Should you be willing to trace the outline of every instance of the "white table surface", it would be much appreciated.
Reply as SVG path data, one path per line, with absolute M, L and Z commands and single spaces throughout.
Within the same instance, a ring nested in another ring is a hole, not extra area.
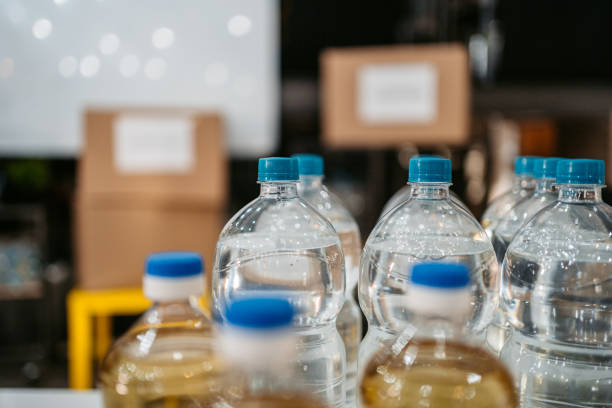
M 74 391 L 66 389 L 20 389 L 0 388 L 0 408 L 102 408 L 102 397 L 100 392 L 96 390 L 86 391 Z

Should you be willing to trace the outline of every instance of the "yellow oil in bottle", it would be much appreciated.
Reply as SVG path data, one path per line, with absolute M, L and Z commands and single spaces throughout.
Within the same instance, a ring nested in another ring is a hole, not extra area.
M 120 339 L 109 353 L 100 372 L 100 384 L 103 391 L 104 403 L 107 408 L 148 407 L 172 408 L 193 407 L 211 407 L 222 400 L 223 365 L 213 347 L 214 340 L 210 326 L 200 321 L 188 321 L 136 326 Z
M 362 407 L 379 408 L 517 408 L 517 399 L 511 376 L 504 366 L 492 355 L 485 350 L 460 343 L 447 342 L 441 343 L 434 340 L 413 340 L 406 345 L 399 354 L 386 358 L 381 354 L 377 355 L 367 367 L 361 385 L 361 393 Z
M 252 397 L 247 397 L 234 404 L 230 405 L 234 408 L 325 408 L 326 406 L 322 403 L 307 396 L 297 394 L 281 395 L 260 395 Z

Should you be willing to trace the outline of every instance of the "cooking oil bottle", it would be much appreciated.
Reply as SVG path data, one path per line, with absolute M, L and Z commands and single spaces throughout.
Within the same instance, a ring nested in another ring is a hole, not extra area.
M 517 399 L 510 374 L 500 362 L 486 350 L 471 344 L 466 329 L 469 320 L 472 299 L 468 269 L 462 264 L 417 264 L 411 269 L 409 290 L 401 307 L 409 314 L 411 322 L 394 341 L 389 349 L 380 350 L 366 367 L 360 388 L 362 407 L 375 408 L 411 408 L 415 407 L 448 408 L 512 408 L 517 407 Z
M 225 388 L 225 407 L 240 408 L 325 408 L 325 404 L 298 382 L 294 366 L 290 363 L 296 352 L 296 342 L 298 337 L 291 326 L 294 318 L 294 310 L 291 303 L 287 299 L 271 297 L 250 297 L 236 300 L 230 303 L 225 312 L 225 320 L 220 341 L 223 357 L 228 361 L 232 375 L 228 376 L 228 383 Z
M 150 255 L 147 260 L 143 282 L 143 293 L 154 303 L 122 337 L 112 346 L 103 363 L 99 377 L 106 407 L 162 407 L 166 408 L 195 407 L 209 407 L 220 401 L 220 387 L 222 375 L 222 363 L 215 351 L 212 324 L 199 308 L 197 299 L 203 292 L 204 283 L 202 258 L 197 254 L 185 252 L 169 252 Z

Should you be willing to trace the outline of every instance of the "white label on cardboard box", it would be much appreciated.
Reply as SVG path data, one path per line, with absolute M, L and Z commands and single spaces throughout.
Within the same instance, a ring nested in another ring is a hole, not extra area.
M 118 171 L 122 173 L 184 173 L 191 170 L 195 162 L 194 153 L 193 121 L 186 117 L 175 117 L 169 118 L 145 116 L 121 115 L 114 122 L 114 164 Z
M 357 114 L 364 122 L 374 124 L 424 124 L 432 122 L 436 119 L 438 103 L 438 72 L 434 65 L 426 63 L 386 63 L 382 64 L 368 64 L 359 69 L 357 73 Z

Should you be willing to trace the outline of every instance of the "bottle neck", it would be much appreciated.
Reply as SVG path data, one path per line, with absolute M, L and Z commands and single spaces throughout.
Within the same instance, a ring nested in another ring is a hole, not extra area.
M 602 187 L 595 185 L 583 185 L 561 184 L 556 186 L 559 194 L 558 197 L 559 201 L 571 203 L 597 203 L 602 201 Z
M 319 189 L 323 188 L 323 176 L 305 175 L 300 175 L 300 181 L 299 185 L 302 190 L 308 190 Z
M 411 197 L 414 199 L 426 199 L 431 200 L 436 199 L 443 200 L 448 199 L 450 194 L 449 190 L 451 183 L 409 183 L 411 186 Z
M 266 393 L 288 387 L 285 381 L 291 381 L 291 366 L 289 362 L 293 355 L 296 345 L 295 338 L 292 333 L 284 330 L 275 330 L 260 333 L 250 330 L 238 329 L 227 326 L 221 332 L 221 343 L 220 347 L 226 360 L 229 361 L 234 371 L 241 374 L 249 393 L 254 394 Z
M 513 183 L 512 192 L 518 192 L 522 190 L 534 190 L 536 186 L 536 180 L 532 176 L 528 175 L 516 175 Z
M 199 306 L 198 297 L 196 296 L 191 296 L 188 298 L 170 301 L 155 301 L 152 308 L 149 308 L 147 320 L 151 322 L 155 321 L 160 322 L 186 321 L 191 320 L 201 320 L 204 316 Z
M 279 181 L 277 182 L 260 182 L 261 186 L 260 193 L 260 197 L 279 199 L 283 199 L 297 197 L 297 181 Z
M 557 191 L 556 188 L 555 179 L 551 178 L 544 178 L 540 179 L 536 179 L 536 192 L 539 193 L 552 193 Z
M 450 341 L 457 342 L 465 341 L 467 330 L 466 318 L 460 321 L 436 316 L 421 315 L 419 314 L 412 318 L 410 323 L 406 327 L 395 339 L 390 349 L 395 355 L 401 352 L 407 344 L 413 340 L 435 340 L 436 342 L 443 343 Z

